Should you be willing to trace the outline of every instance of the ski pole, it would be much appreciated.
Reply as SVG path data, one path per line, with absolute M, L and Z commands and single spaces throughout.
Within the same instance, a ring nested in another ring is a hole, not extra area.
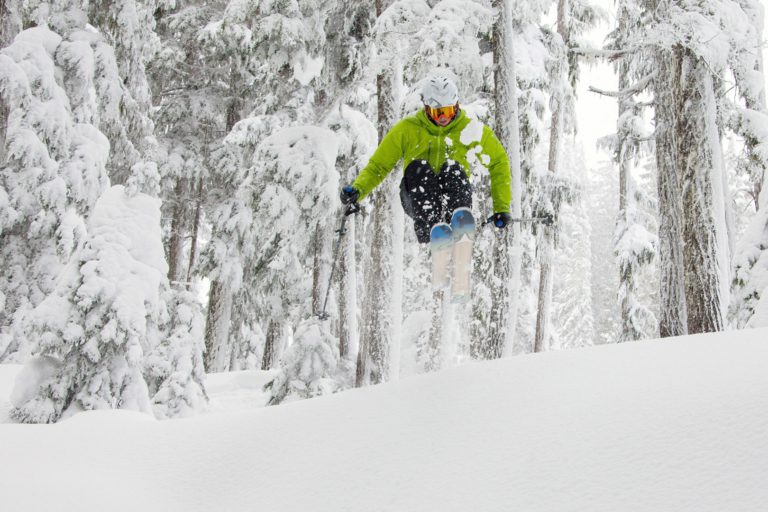
M 547 226 L 550 226 L 554 224 L 554 219 L 553 215 L 549 214 L 545 214 L 544 216 L 538 217 L 516 218 L 509 219 L 509 223 L 517 222 L 521 223 L 528 222 L 541 223 Z M 489 216 L 483 224 L 483 225 L 494 224 L 494 220 L 493 216 Z
M 328 319 L 328 315 L 326 311 L 328 301 L 333 278 L 340 249 L 342 239 L 346 232 L 345 228 L 347 217 L 357 213 L 361 210 L 361 206 L 355 203 L 347 205 L 342 217 L 340 228 L 336 231 L 339 235 L 336 241 L 329 280 L 323 305 L 322 312 L 318 315 L 319 319 L 324 320 Z

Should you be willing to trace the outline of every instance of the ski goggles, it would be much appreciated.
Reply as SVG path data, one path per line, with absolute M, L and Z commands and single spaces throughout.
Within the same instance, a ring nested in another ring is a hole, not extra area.
M 446 106 L 437 108 L 425 105 L 426 112 L 430 118 L 434 121 L 438 123 L 446 123 L 452 120 L 456 115 L 458 111 L 458 104 L 456 105 Z

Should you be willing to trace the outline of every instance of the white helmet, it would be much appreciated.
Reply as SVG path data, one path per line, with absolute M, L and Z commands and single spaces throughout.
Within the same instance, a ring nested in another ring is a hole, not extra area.
M 459 99 L 457 87 L 453 81 L 443 76 L 432 76 L 426 80 L 422 89 L 421 96 L 421 100 L 426 105 L 435 108 L 454 105 L 458 103 Z

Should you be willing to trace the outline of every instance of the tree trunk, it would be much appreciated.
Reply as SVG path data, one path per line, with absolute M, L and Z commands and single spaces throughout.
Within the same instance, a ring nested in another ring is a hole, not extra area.
M 230 345 L 230 333 L 233 298 L 233 291 L 230 284 L 217 280 L 212 280 L 211 285 L 205 331 L 206 361 L 206 370 L 210 371 L 209 363 L 224 370 L 223 366 L 224 354 L 229 352 L 233 349 Z M 226 110 L 226 133 L 230 132 L 239 119 L 241 99 L 235 94 L 229 103 Z M 234 73 L 232 73 L 230 87 L 235 92 L 237 81 Z M 206 133 L 206 164 L 209 137 Z M 202 193 L 202 183 L 199 183 L 199 192 Z M 214 360 L 221 361 L 217 365 Z M 235 188 L 240 184 L 234 184 Z M 217 358 L 216 354 L 222 354 Z
M 330 262 L 329 255 L 331 251 L 331 242 L 328 231 L 320 222 L 316 227 L 314 245 L 313 284 L 312 299 L 313 313 L 316 317 L 322 312 L 329 284 L 330 274 Z
M 394 264 L 392 252 L 393 240 L 392 222 L 394 193 L 391 184 L 385 182 L 374 195 L 371 228 L 371 252 L 366 271 L 366 294 L 363 310 L 363 346 L 361 346 L 361 359 L 362 366 L 357 375 L 372 384 L 384 382 L 389 376 L 390 353 L 393 340 L 391 339 L 393 324 L 392 309 L 394 278 Z M 357 386 L 363 385 L 365 381 L 358 381 Z
M 184 178 L 177 178 L 174 190 L 171 224 L 171 230 L 168 248 L 168 264 L 169 266 L 168 277 L 172 284 L 177 283 L 186 277 L 186 273 L 183 272 L 183 246 L 185 234 L 185 227 L 187 214 L 186 181 Z
M 191 242 L 188 266 L 187 271 L 187 283 L 191 282 L 197 258 L 199 230 L 200 230 L 201 215 L 204 202 L 204 181 L 202 177 L 198 178 L 197 188 L 195 196 L 195 211 L 191 234 L 190 233 Z
M 512 180 L 512 196 L 511 213 L 513 217 L 521 217 L 522 209 L 520 146 L 520 133 L 514 46 L 512 34 L 513 26 L 511 10 L 511 0 L 494 0 L 494 7 L 500 12 L 493 29 L 492 46 L 495 66 L 494 75 L 495 128 L 497 136 L 508 155 Z M 490 357 L 497 358 L 512 352 L 517 322 L 520 285 L 521 249 L 520 224 L 514 223 L 496 238 L 493 254 L 496 279 L 491 280 L 492 297 L 497 298 L 497 303 L 492 306 L 490 326 L 498 326 L 498 332 L 492 332 L 490 336 Z
M 681 174 L 684 222 L 683 227 L 683 264 L 685 279 L 685 293 L 688 311 L 688 334 L 723 330 L 721 272 L 723 244 L 725 240 L 718 236 L 718 231 L 724 230 L 724 212 L 722 206 L 722 196 L 718 197 L 718 181 L 722 180 L 720 165 L 720 143 L 715 112 L 715 99 L 713 87 L 713 78 L 705 63 L 688 50 L 678 46 L 675 51 L 676 66 L 673 94 L 676 104 L 676 161 Z
M 676 159 L 675 104 L 673 92 L 674 57 L 670 51 L 661 50 L 657 53 L 656 66 L 658 74 L 654 81 L 655 129 L 656 156 L 659 205 L 659 227 L 660 295 L 659 328 L 661 337 L 680 336 L 688 333 L 688 318 L 683 267 L 683 218 L 681 176 Z
M 562 55 L 557 56 L 558 61 L 554 76 L 555 77 L 551 101 L 552 107 L 548 169 L 553 175 L 558 172 L 562 150 L 563 125 L 565 104 L 565 87 L 569 86 L 564 76 L 567 65 L 567 56 L 566 51 L 568 39 L 566 20 L 567 12 L 567 0 L 558 0 L 558 32 L 562 39 Z M 542 238 L 542 245 L 540 249 L 540 274 L 538 298 L 538 310 L 534 343 L 534 352 L 549 350 L 553 280 L 553 265 L 555 245 L 553 229 L 545 229 Z
M 232 293 L 222 285 L 221 281 L 215 280 L 211 282 L 205 332 L 205 367 L 207 373 L 226 371 L 229 367 L 231 348 L 228 343 L 230 322 L 232 309 Z
M 339 278 L 341 293 L 341 297 L 339 301 L 339 319 L 340 357 L 357 360 L 358 350 L 357 301 L 357 267 L 355 250 L 356 234 L 356 224 L 354 216 L 347 220 L 346 233 L 342 241 L 341 252 L 339 256 Z
M 11 44 L 16 35 L 20 32 L 22 28 L 19 13 L 19 2 L 16 0 L 0 0 L 0 50 Z
M 276 321 L 270 321 L 265 337 L 265 346 L 261 364 L 261 369 L 265 371 L 270 370 L 276 362 L 276 357 L 278 348 L 278 344 L 282 331 L 280 323 Z
M 390 375 L 390 357 L 393 344 L 400 341 L 393 339 L 394 324 L 402 319 L 393 317 L 397 271 L 393 253 L 396 234 L 393 223 L 394 218 L 395 182 L 391 180 L 382 184 L 377 191 L 373 193 L 373 209 L 371 227 L 371 252 L 366 271 L 366 294 L 363 310 L 364 321 L 362 339 L 358 361 L 356 385 L 361 386 L 367 382 L 374 384 L 387 380 Z M 396 94 L 396 83 L 394 69 L 377 76 L 378 121 L 379 142 L 395 122 L 397 101 Z M 388 3 L 384 0 L 375 0 L 376 13 L 379 17 Z

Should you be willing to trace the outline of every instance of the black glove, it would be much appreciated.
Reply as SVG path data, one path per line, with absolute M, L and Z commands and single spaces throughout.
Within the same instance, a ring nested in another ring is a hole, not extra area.
M 501 229 L 507 226 L 511 222 L 512 218 L 509 212 L 500 212 L 499 213 L 495 213 L 487 220 L 490 222 L 496 227 Z
M 340 195 L 340 199 L 343 204 L 348 205 L 356 203 L 359 196 L 359 191 L 350 185 L 347 185 L 341 188 Z

